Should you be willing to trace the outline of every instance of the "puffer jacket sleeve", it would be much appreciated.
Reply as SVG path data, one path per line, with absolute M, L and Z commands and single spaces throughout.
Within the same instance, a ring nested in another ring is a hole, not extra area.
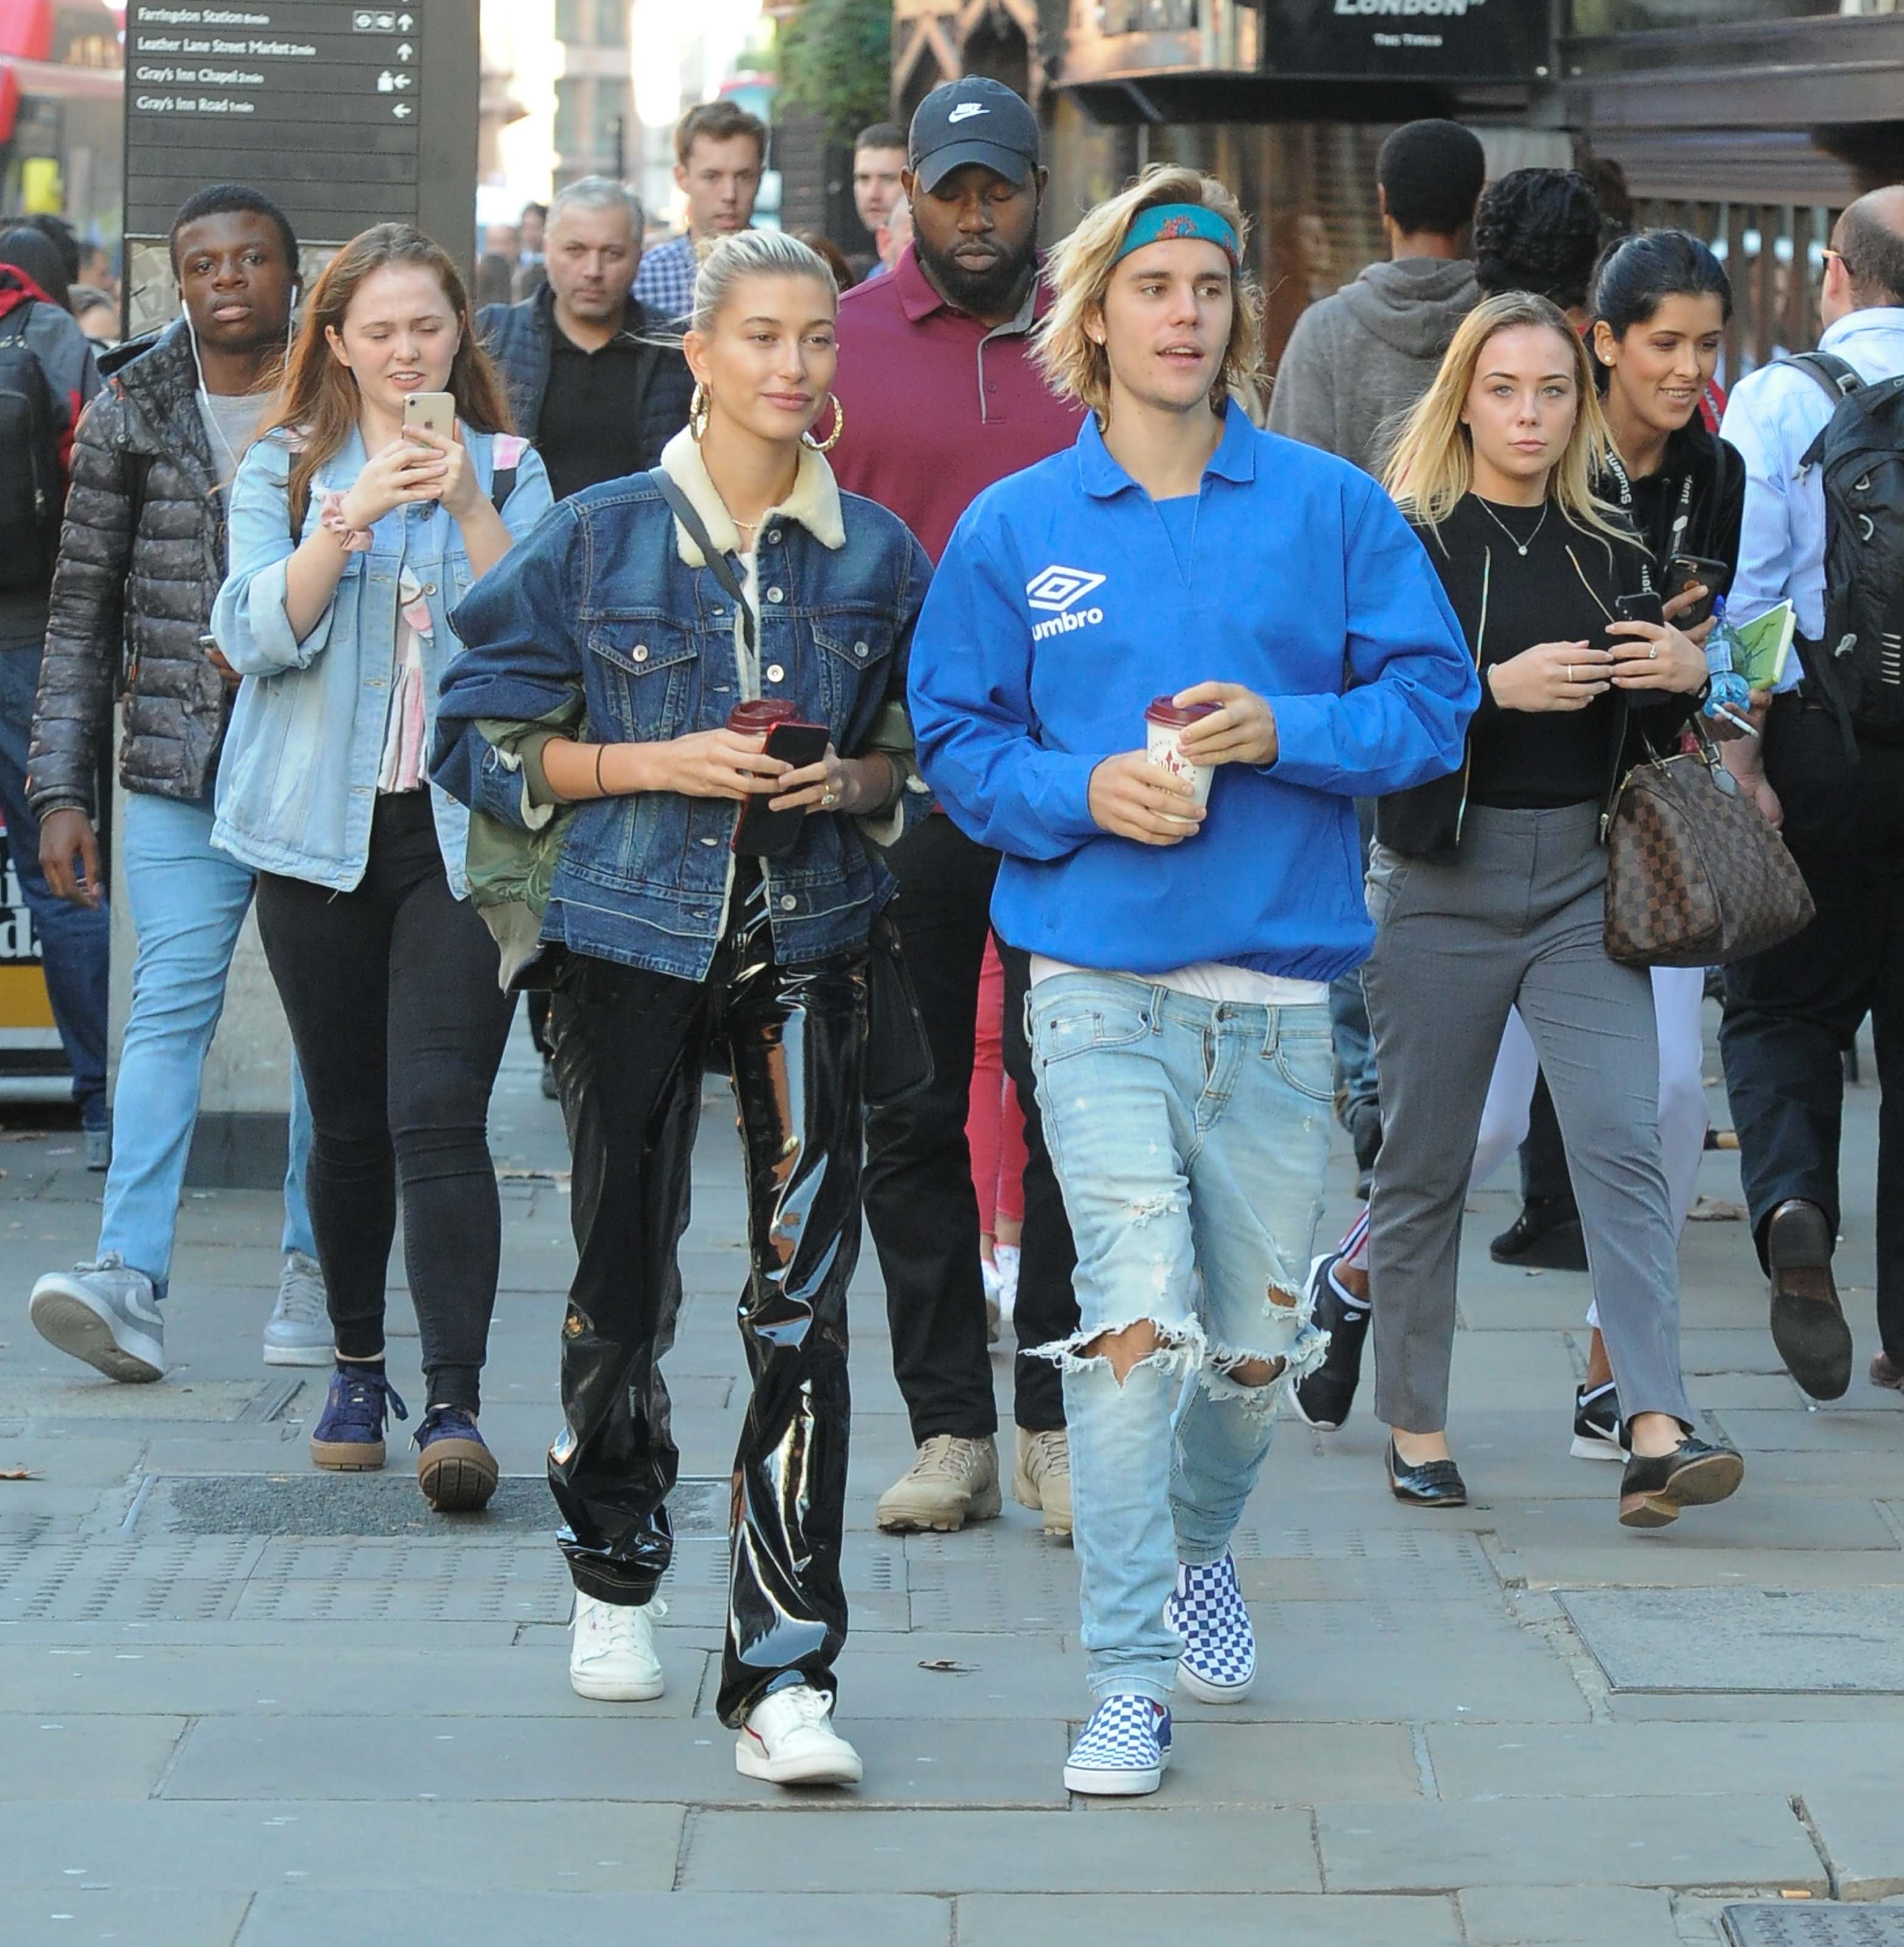
M 137 463 L 124 447 L 126 407 L 117 392 L 108 392 L 88 410 L 81 421 L 72 451 L 72 476 L 54 581 L 29 754 L 28 789 L 31 806 L 39 816 L 73 806 L 92 813 L 97 766 L 124 640 L 124 599 L 138 515 Z

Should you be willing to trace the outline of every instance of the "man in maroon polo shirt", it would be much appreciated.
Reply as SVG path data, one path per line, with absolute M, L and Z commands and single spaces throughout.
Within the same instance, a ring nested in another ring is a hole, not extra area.
M 844 295 L 837 318 L 844 434 L 831 457 L 840 485 L 878 500 L 906 520 L 936 562 L 965 508 L 986 486 L 1073 444 L 1081 413 L 1050 394 L 1030 364 L 1029 333 L 1048 303 L 1035 242 L 1044 184 L 1036 121 L 1021 98 L 997 81 L 974 76 L 936 88 L 912 118 L 902 187 L 913 216 L 914 241 L 889 273 Z M 977 1204 L 965 1132 L 979 986 L 997 858 L 939 815 L 921 822 L 888 860 L 902 887 L 895 910 L 935 1057 L 934 1082 L 870 1117 L 864 1199 L 886 1284 L 894 1364 L 918 1450 L 914 1464 L 878 1503 L 882 1529 L 952 1531 L 999 1512 L 1001 1499 Z M 1070 1234 L 1039 1127 L 1023 1025 L 1026 957 L 1006 946 L 1005 1059 L 1027 1119 L 1024 1234 L 1015 1317 L 1020 1345 L 1049 1343 L 1076 1329 Z M 1060 1380 L 1055 1365 L 1020 1357 L 1015 1372 L 1016 1496 L 1044 1514 L 1046 1531 L 1068 1536 L 1072 1517 Z

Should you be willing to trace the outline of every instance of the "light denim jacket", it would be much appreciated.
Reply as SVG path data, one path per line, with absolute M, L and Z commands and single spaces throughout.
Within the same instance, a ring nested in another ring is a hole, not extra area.
M 219 766 L 213 843 L 252 868 L 346 891 L 358 885 L 366 869 L 398 636 L 399 572 L 407 566 L 423 586 L 433 627 L 423 648 L 426 704 L 432 732 L 438 680 L 460 649 L 447 618 L 475 580 L 455 518 L 433 502 L 395 509 L 374 526 L 373 548 L 348 556 L 333 600 L 309 633 L 299 641 L 286 615 L 286 564 L 295 549 L 287 504 L 291 452 L 283 437 L 273 434 L 250 447 L 231 489 L 229 574 L 215 605 L 212 627 L 222 652 L 243 677 Z M 545 468 L 534 451 L 512 439 L 518 478 L 502 513 L 512 536 L 525 536 L 553 505 Z M 452 893 L 464 896 L 468 814 L 447 793 L 430 785 L 435 826 Z M 324 494 L 353 484 L 367 457 L 355 430 L 346 446 L 317 471 L 302 529 L 306 536 L 319 524 Z M 499 437 L 464 431 L 483 493 L 490 492 Z

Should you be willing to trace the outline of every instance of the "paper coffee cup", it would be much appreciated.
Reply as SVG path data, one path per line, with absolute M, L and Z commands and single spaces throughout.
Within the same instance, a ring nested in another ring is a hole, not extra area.
M 1154 699 L 1145 712 L 1148 761 L 1191 785 L 1194 801 L 1200 807 L 1208 806 L 1215 766 L 1193 763 L 1184 755 L 1181 742 L 1181 732 L 1187 726 L 1215 712 L 1219 706 L 1210 703 L 1178 707 L 1167 696 Z

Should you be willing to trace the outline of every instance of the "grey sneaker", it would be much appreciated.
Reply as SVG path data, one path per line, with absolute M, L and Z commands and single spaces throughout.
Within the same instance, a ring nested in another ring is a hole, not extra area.
M 295 1249 L 285 1256 L 275 1308 L 262 1333 L 263 1361 L 270 1365 L 327 1367 L 334 1358 L 333 1331 L 328 1315 L 326 1291 L 318 1263 L 308 1255 Z
M 111 1139 L 110 1127 L 104 1125 L 96 1128 L 86 1128 L 82 1131 L 85 1168 L 90 1172 L 103 1173 L 109 1169 L 111 1155 Z
M 80 1263 L 70 1272 L 49 1273 L 37 1281 L 29 1301 L 31 1324 L 49 1343 L 120 1382 L 147 1382 L 158 1380 L 166 1373 L 162 1320 L 151 1280 L 143 1273 L 126 1266 L 119 1252 L 107 1252 L 97 1263 Z

